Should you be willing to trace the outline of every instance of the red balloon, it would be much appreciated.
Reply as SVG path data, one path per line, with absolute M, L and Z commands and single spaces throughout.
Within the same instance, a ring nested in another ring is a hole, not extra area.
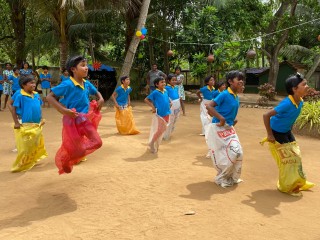
M 141 39 L 145 39 L 145 35 L 141 35 L 140 38 Z
M 172 55 L 173 57 L 173 53 L 174 54 L 172 50 L 170 50 L 167 52 L 167 56 L 171 57 Z
M 214 61 L 214 56 L 215 55 L 212 54 L 208 55 L 207 60 L 210 64 L 211 63 Z

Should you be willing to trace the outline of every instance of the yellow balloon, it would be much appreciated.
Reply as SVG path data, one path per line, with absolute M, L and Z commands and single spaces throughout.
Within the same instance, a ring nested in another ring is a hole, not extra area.
M 137 37 L 139 37 L 143 34 L 142 33 L 141 31 L 137 31 L 136 34 Z

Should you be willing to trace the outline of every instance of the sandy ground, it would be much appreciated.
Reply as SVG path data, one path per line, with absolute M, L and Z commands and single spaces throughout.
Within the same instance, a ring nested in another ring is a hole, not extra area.
M 199 105 L 187 105 L 187 116 L 181 116 L 171 141 L 163 143 L 157 155 L 147 152 L 147 142 L 151 120 L 151 114 L 148 107 L 144 103 L 134 102 L 134 114 L 136 123 L 142 134 L 134 136 L 118 136 L 115 125 L 113 108 L 103 108 L 103 117 L 99 129 L 103 142 L 103 147 L 88 157 L 88 161 L 76 166 L 71 174 L 59 176 L 54 163 L 54 156 L 61 142 L 61 116 L 53 109 L 44 109 L 43 114 L 47 122 L 44 128 L 45 143 L 49 157 L 28 172 L 12 174 L 9 170 L 17 155 L 12 152 L 14 142 L 11 117 L 8 111 L 0 112 L 1 155 L 0 170 L 0 185 L 1 189 L 0 202 L 1 209 L 0 222 L 0 239 L 42 240 L 79 239 L 116 240 L 157 239 L 161 240 L 194 239 L 200 240 L 215 239 L 320 239 L 320 198 L 319 185 L 320 179 L 319 140 L 297 136 L 303 156 L 303 165 L 309 180 L 319 184 L 311 191 L 305 192 L 302 198 L 293 197 L 276 191 L 277 168 L 267 148 L 259 145 L 259 141 L 265 134 L 262 119 L 263 109 L 240 109 L 236 128 L 244 150 L 244 157 L 242 177 L 244 182 L 228 189 L 222 189 L 212 182 L 216 173 L 210 160 L 205 158 L 206 148 L 204 137 L 200 136 Z M 190 210 L 195 211 L 195 215 L 184 215 Z

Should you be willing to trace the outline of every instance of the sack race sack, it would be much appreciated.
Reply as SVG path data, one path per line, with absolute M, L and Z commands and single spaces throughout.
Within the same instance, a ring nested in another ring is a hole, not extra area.
M 228 187 L 240 182 L 240 178 L 242 165 L 243 152 L 237 135 L 234 127 L 226 126 L 219 126 L 215 123 L 211 123 L 208 127 L 207 136 L 207 142 L 211 157 L 214 166 L 218 172 L 215 178 L 215 183 L 223 187 Z
M 169 121 L 167 129 L 164 134 L 163 139 L 164 140 L 169 140 L 171 135 L 174 130 L 175 126 L 176 123 L 178 118 L 179 118 L 181 105 L 180 104 L 180 99 L 176 99 L 178 100 L 173 100 L 172 103 L 171 109 L 171 113 L 169 117 Z
M 30 169 L 40 160 L 48 156 L 44 144 L 44 140 L 42 132 L 42 128 L 41 124 L 31 123 L 25 123 L 21 125 L 20 129 L 14 129 L 15 139 L 16 145 L 18 152 L 17 157 L 10 171 L 15 172 L 26 171 Z
M 132 107 L 130 106 L 120 109 L 115 107 L 115 115 L 116 125 L 119 133 L 125 135 L 133 135 L 141 133 L 136 129 L 135 123 L 132 112 Z
M 80 114 L 76 118 L 72 118 L 68 116 L 63 116 L 62 142 L 61 146 L 57 152 L 55 158 L 55 163 L 59 170 L 59 174 L 68 173 L 72 172 L 73 165 L 77 164 L 81 161 L 84 160 L 87 155 L 93 152 L 98 149 L 102 146 L 102 141 L 97 131 L 98 125 L 101 119 L 101 113 L 97 110 L 98 106 L 95 100 L 90 103 L 90 111 L 86 114 Z
M 167 121 L 163 118 L 156 114 L 153 114 L 152 121 L 149 138 L 149 147 L 151 152 L 153 153 L 157 153 L 159 148 L 160 143 L 161 144 L 163 137 L 168 125 Z
M 269 149 L 278 167 L 279 171 L 279 179 L 277 185 L 278 190 L 282 192 L 287 193 L 294 195 L 300 191 L 309 189 L 316 184 L 306 181 L 306 176 L 303 170 L 302 166 L 300 149 L 297 143 L 295 142 L 281 144 L 277 142 L 273 143 L 268 141 Z M 267 138 L 264 138 L 261 142 L 262 146 L 266 141 L 267 143 Z
M 202 134 L 206 135 L 205 134 L 206 132 L 206 128 L 212 121 L 212 117 L 209 115 L 205 105 L 210 103 L 212 101 L 210 100 L 203 99 L 200 105 L 200 117 L 202 125 Z

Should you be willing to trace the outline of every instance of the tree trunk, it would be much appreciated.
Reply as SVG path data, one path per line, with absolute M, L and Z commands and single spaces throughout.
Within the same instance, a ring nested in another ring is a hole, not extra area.
M 320 54 L 317 54 L 314 59 L 314 61 L 312 66 L 305 76 L 305 77 L 307 80 L 310 79 L 310 78 L 315 71 L 316 69 L 320 64 Z
M 25 51 L 25 44 L 26 36 L 25 32 L 26 8 L 24 4 L 23 0 L 15 0 L 13 1 L 7 1 L 11 11 L 11 17 L 10 15 L 12 25 L 13 27 L 15 39 L 15 49 L 16 65 L 18 66 L 22 66 L 23 62 L 25 61 L 26 55 L 24 49 Z
M 268 82 L 275 87 L 276 85 L 277 78 L 279 70 L 279 61 L 277 57 L 277 54 L 273 54 L 271 60 L 272 64 L 270 64 L 269 74 L 268 79 L 269 79 Z
M 62 41 L 59 43 L 60 55 L 60 68 L 61 70 L 65 68 L 66 67 L 66 63 L 68 54 L 68 43 L 64 41 Z
M 136 51 L 140 41 L 141 40 L 137 37 L 133 36 L 128 51 L 127 51 L 123 66 L 121 70 L 120 78 L 122 76 L 129 76 L 132 66 Z M 148 11 L 151 0 L 143 0 L 140 11 L 140 14 L 137 26 L 136 30 L 137 29 L 141 29 L 145 24 L 148 13 Z
M 59 45 L 60 53 L 60 65 L 61 71 L 64 67 L 65 69 L 68 53 L 68 40 L 67 31 L 68 33 L 67 26 L 67 9 L 65 8 L 60 8 L 60 13 L 59 11 L 60 16 L 59 27 L 60 27 L 59 31 L 60 39 Z

